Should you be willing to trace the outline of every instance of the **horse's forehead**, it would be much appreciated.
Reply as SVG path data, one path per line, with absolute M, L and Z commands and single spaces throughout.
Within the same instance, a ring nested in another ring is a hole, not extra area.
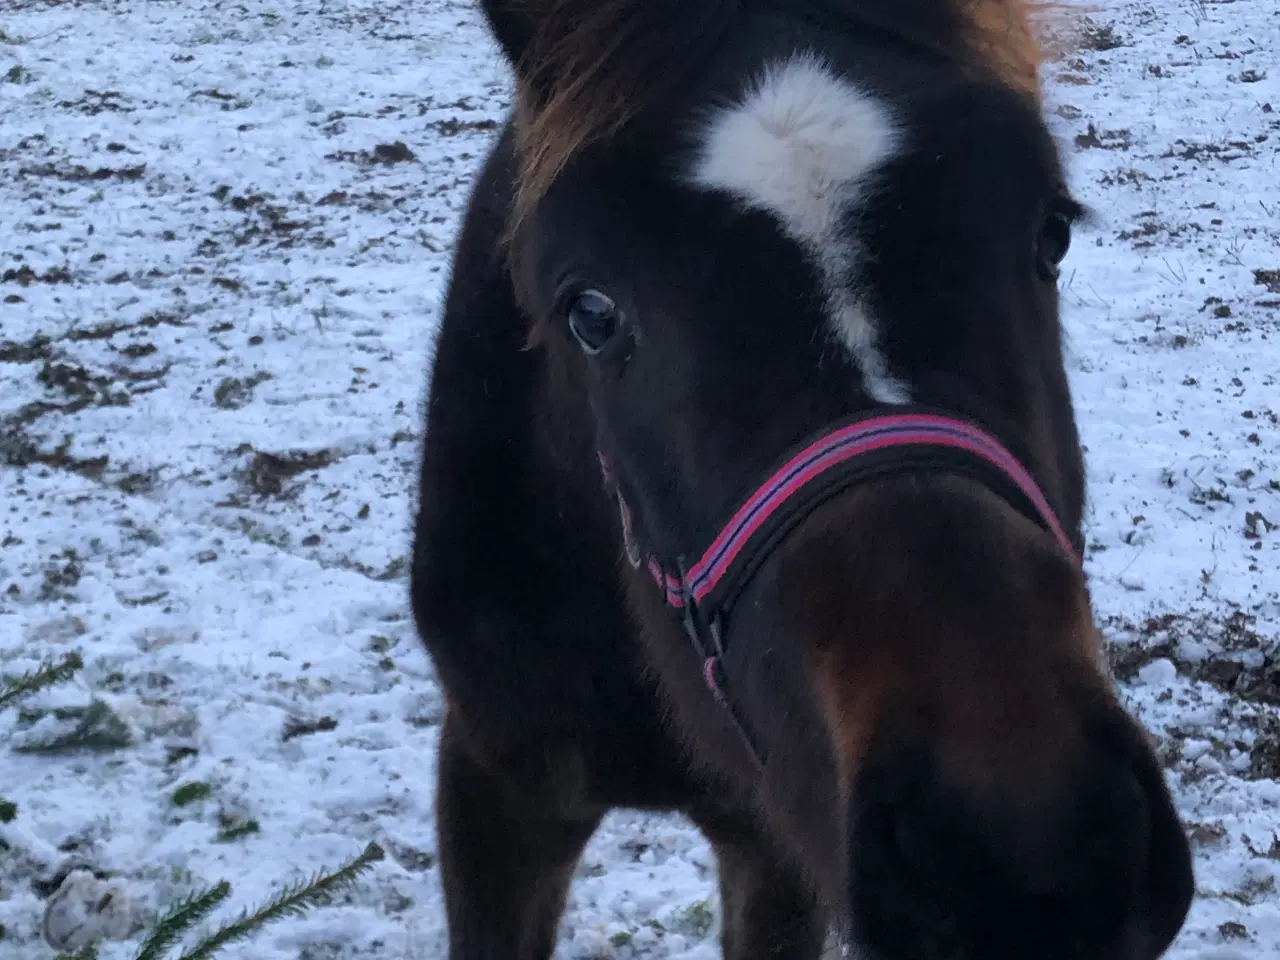
M 910 387 L 891 371 L 879 345 L 879 333 L 865 305 L 856 299 L 848 283 L 858 260 L 858 240 L 841 226 L 869 177 L 901 148 L 904 134 L 890 107 L 872 93 L 839 76 L 814 55 L 797 55 L 770 65 L 736 102 L 713 113 L 705 125 L 689 176 L 697 187 L 728 192 L 742 204 L 774 215 L 783 231 L 800 244 L 820 272 L 826 298 L 829 328 L 861 373 L 865 392 L 880 402 L 903 402 L 909 398 Z
M 842 212 L 855 202 L 863 181 L 898 150 L 903 135 L 890 107 L 872 93 L 839 76 L 814 55 L 800 54 L 770 64 L 734 104 L 714 111 L 701 131 L 699 147 L 689 174 L 696 185 L 729 193 L 745 205 L 774 214 L 792 238 L 805 245 L 827 246 L 836 236 Z

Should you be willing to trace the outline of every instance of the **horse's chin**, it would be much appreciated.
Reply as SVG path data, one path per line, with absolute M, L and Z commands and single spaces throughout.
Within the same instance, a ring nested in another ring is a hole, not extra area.
M 822 960 L 883 960 L 870 947 L 860 944 L 839 931 L 833 931 L 824 950 Z

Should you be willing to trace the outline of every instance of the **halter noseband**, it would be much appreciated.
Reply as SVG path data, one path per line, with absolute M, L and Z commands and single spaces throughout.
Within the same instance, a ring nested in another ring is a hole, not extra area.
M 879 475 L 925 469 L 962 475 L 975 479 L 1052 535 L 1069 558 L 1081 563 L 1077 549 L 1028 469 L 993 436 L 968 420 L 922 408 L 906 408 L 890 414 L 864 414 L 839 422 L 793 450 L 744 501 L 694 563 L 686 564 L 682 556 L 673 563 L 647 553 L 635 538 L 630 508 L 621 494 L 606 456 L 599 454 L 606 485 L 618 501 L 627 556 L 633 567 L 645 566 L 657 585 L 666 605 L 679 616 L 703 664 L 704 681 L 719 703 L 725 706 L 757 765 L 762 765 L 756 747 L 726 694 L 723 665 L 729 612 L 749 580 L 783 539 L 818 506 L 853 485 Z

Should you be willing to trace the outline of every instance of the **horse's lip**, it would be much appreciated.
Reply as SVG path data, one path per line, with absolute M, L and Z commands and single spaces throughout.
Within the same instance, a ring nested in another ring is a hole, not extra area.
M 829 941 L 828 952 L 823 953 L 823 960 L 881 960 L 870 948 L 836 931 L 834 935 Z M 831 947 L 834 947 L 834 953 L 829 952 Z

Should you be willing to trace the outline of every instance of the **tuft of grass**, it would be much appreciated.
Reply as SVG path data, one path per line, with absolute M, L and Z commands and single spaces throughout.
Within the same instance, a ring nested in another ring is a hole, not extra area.
M 1269 293 L 1280 293 L 1280 269 L 1254 269 L 1253 274 L 1255 284 L 1265 286 Z
M 53 755 L 85 750 L 104 752 L 129 747 L 133 742 L 133 737 L 124 721 L 103 701 L 95 698 L 85 707 L 62 708 L 51 713 L 60 720 L 76 720 L 76 726 L 66 733 L 44 740 L 15 744 L 12 748 L 15 752 L 36 755 Z M 45 715 L 37 711 L 24 715 L 24 719 L 36 718 Z
M 308 721 L 297 718 L 289 718 L 286 722 L 280 738 L 285 742 L 300 736 L 335 730 L 339 723 L 333 717 L 323 716 L 315 721 Z
M 1100 52 L 1110 51 L 1125 45 L 1125 38 L 1115 33 L 1113 24 L 1099 25 L 1090 23 L 1080 30 L 1079 43 L 1082 48 Z
M 1105 130 L 1098 128 L 1094 123 L 1089 122 L 1085 133 L 1077 134 L 1074 141 L 1077 148 L 1082 149 L 1128 150 L 1132 145 L 1132 131 L 1126 128 L 1111 130 Z
M 260 372 L 244 379 L 229 377 L 225 378 L 215 387 L 213 405 L 222 409 L 238 409 L 249 403 L 252 399 L 254 389 L 260 384 L 272 378 L 270 373 Z
M 207 783 L 195 781 L 184 784 L 175 790 L 171 797 L 171 801 L 174 806 L 183 807 L 211 796 L 211 788 Z
M 302 473 L 321 469 L 333 463 L 336 458 L 334 452 L 326 449 L 312 452 L 297 450 L 279 454 L 256 450 L 244 474 L 245 482 L 250 491 L 261 496 L 279 496 L 284 492 L 285 482 Z
M 260 832 L 260 824 L 254 817 L 241 820 L 230 820 L 221 826 L 217 835 L 217 842 L 231 842 Z
M 698 939 L 706 937 L 714 925 L 714 915 L 708 901 L 700 900 L 688 906 L 683 912 L 681 918 L 682 922 L 693 936 Z

